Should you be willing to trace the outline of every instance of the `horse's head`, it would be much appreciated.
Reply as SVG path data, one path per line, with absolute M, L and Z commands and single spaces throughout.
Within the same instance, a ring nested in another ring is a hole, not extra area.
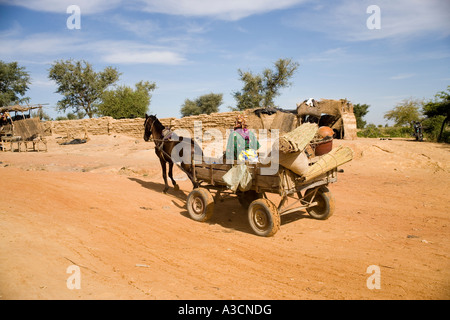
M 144 137 L 143 137 L 146 142 L 148 141 L 152 133 L 153 125 L 154 127 L 154 122 L 156 118 L 154 115 L 150 115 L 150 116 L 146 114 L 145 116 L 144 129 Z
M 147 142 L 153 133 L 154 139 L 158 139 L 162 132 L 165 127 L 164 126 L 158 119 L 155 115 L 147 115 L 146 113 L 146 118 L 144 124 L 144 140 Z

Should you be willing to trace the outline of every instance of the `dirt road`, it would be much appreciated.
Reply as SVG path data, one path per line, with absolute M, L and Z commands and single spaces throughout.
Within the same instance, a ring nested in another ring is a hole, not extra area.
M 195 222 L 188 217 L 185 200 L 192 187 L 182 172 L 174 170 L 181 189 L 164 194 L 159 162 L 154 154 L 152 143 L 124 136 L 92 136 L 88 143 L 76 145 L 58 145 L 55 138 L 50 138 L 47 153 L 0 153 L 0 299 L 450 299 L 450 248 L 449 225 L 450 149 L 448 145 L 402 140 L 359 139 L 355 141 L 335 141 L 335 146 L 341 144 L 349 146 L 354 150 L 354 160 L 344 165 L 336 183 L 330 186 L 336 202 L 336 212 L 326 221 L 313 220 L 304 212 L 283 216 L 281 229 L 274 237 L 264 238 L 254 235 L 249 227 L 246 215 L 237 200 L 220 203 L 208 223 Z M 80 288 L 69 289 L 74 274 L 71 266 L 79 267 Z M 376 275 L 381 288 L 368 289 Z M 375 266 L 379 272 L 372 273 L 370 266 Z

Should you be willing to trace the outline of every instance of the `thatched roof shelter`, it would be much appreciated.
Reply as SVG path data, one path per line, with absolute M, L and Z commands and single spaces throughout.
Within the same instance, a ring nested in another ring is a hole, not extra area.
M 6 106 L 0 107 L 0 113 L 11 112 L 25 112 L 34 109 L 38 109 L 43 107 L 41 105 L 35 106 L 25 106 L 17 105 L 13 105 L 11 106 Z
M 299 124 L 309 120 L 308 118 L 316 119 L 320 126 L 330 126 L 335 132 L 337 138 L 349 139 L 351 140 L 356 139 L 356 119 L 353 112 L 353 104 L 346 99 L 332 100 L 334 99 L 322 99 L 320 100 L 314 100 L 314 105 L 307 104 L 307 100 L 297 104 L 297 115 L 299 118 Z

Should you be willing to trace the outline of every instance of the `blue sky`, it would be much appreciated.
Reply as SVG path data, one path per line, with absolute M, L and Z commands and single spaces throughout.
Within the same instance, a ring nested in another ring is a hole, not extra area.
M 290 58 L 301 64 L 292 80 L 292 86 L 281 91 L 275 102 L 284 109 L 296 109 L 296 103 L 311 97 L 333 99 L 347 98 L 354 103 L 365 103 L 371 106 L 365 119 L 368 123 L 385 124 L 384 113 L 406 98 L 430 99 L 439 91 L 445 90 L 450 83 L 450 0 L 407 0 L 387 1 L 341 0 L 335 1 L 301 0 L 139 0 L 132 1 L 115 0 L 0 0 L 0 59 L 6 62 L 17 61 L 31 74 L 32 83 L 27 94 L 33 103 L 50 103 L 44 110 L 53 117 L 60 115 L 54 108 L 61 96 L 55 93 L 57 85 L 48 79 L 48 68 L 57 59 L 85 59 L 99 71 L 110 65 L 117 68 L 122 74 L 118 84 L 132 86 L 141 80 L 155 82 L 158 88 L 153 92 L 150 111 L 160 117 L 180 117 L 180 109 L 185 99 L 194 99 L 206 93 L 223 93 L 224 102 L 220 111 L 229 111 L 228 106 L 236 106 L 232 93 L 242 88 L 242 83 L 238 78 L 238 68 L 259 73 L 280 58 Z M 68 5 L 77 4 L 81 11 L 81 29 L 68 29 L 66 21 L 72 15 L 66 12 Z M 380 29 L 369 29 L 366 23 L 373 13 L 366 10 L 371 5 L 377 5 L 380 10 Z

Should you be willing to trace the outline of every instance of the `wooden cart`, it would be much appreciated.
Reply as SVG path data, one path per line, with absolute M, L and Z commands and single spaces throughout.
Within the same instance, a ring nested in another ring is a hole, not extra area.
M 187 199 L 187 207 L 190 217 L 197 221 L 205 221 L 212 217 L 214 210 L 214 204 L 227 198 L 237 197 L 242 206 L 248 210 L 248 220 L 253 231 L 260 236 L 272 236 L 280 229 L 280 216 L 286 214 L 302 210 L 306 210 L 310 216 L 316 219 L 325 220 L 333 214 L 335 206 L 333 197 L 326 185 L 337 181 L 337 167 L 310 181 L 304 181 L 304 178 L 281 166 L 275 175 L 261 175 L 261 168 L 269 166 L 258 163 L 246 163 L 252 177 L 252 184 L 250 190 L 243 192 L 239 191 L 235 193 L 230 190 L 222 177 L 232 168 L 232 164 L 210 164 L 206 162 L 199 164 L 195 164 L 193 173 L 195 181 L 199 182 L 199 187 L 190 192 Z M 278 194 L 281 198 L 278 207 L 266 197 L 266 193 Z M 296 201 L 287 206 L 288 198 L 292 198 Z M 211 192 L 215 191 L 214 198 Z

